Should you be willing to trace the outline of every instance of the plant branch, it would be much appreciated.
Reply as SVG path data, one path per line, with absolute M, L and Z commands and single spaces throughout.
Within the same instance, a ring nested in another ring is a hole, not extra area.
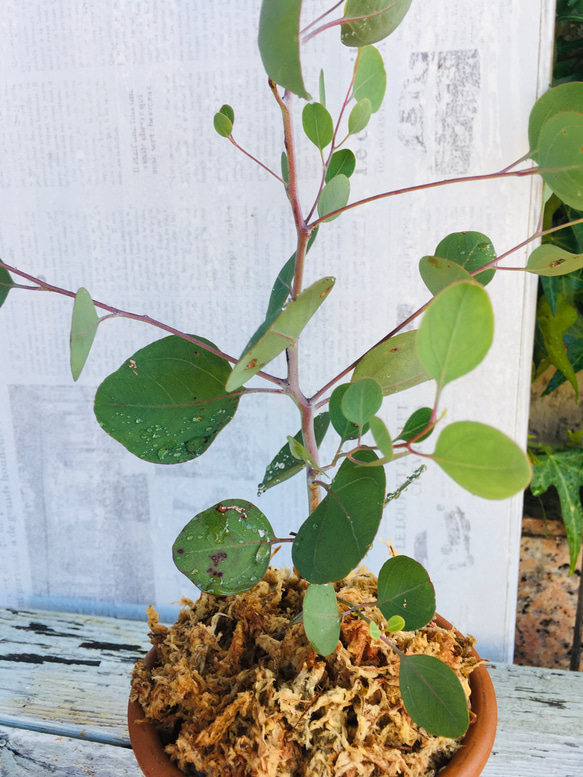
M 241 152 L 275 178 L 279 183 L 283 184 L 285 183 L 282 178 L 255 157 L 250 153 L 248 152 L 237 143 L 231 135 L 227 138 L 234 146 L 237 150 Z
M 359 47 L 355 64 L 353 70 L 353 74 L 340 111 L 338 117 L 334 131 L 329 153 L 327 161 L 323 166 L 322 176 L 318 192 L 309 214 L 307 216 L 306 221 L 309 221 L 317 207 L 317 204 L 326 182 L 326 176 L 334 151 L 342 145 L 344 141 L 337 145 L 336 141 L 341 121 L 349 101 L 351 95 L 361 54 L 361 50 Z
M 115 317 L 124 318 L 145 323 L 177 336 L 199 347 L 232 363 L 236 363 L 239 360 L 199 339 L 149 316 L 122 310 L 96 300 L 92 300 L 96 308 L 106 311 L 110 314 L 102 319 Z M 59 294 L 75 300 L 76 292 L 56 286 L 7 264 L 0 260 L 0 267 L 35 284 L 34 290 L 45 291 Z M 281 388 L 285 388 L 285 380 L 261 371 L 256 374 L 268 381 L 276 384 Z M 20 286 L 10 285 L 11 289 Z M 31 287 L 23 287 L 28 289 Z
M 408 317 L 356 359 L 310 398 L 311 401 L 316 401 L 333 386 L 355 368 L 360 361 L 370 352 L 380 345 L 396 335 L 402 329 L 424 312 L 432 300 L 430 299 L 416 311 Z
M 333 386 L 355 368 L 358 363 L 372 350 L 396 335 L 402 329 L 422 314 L 431 302 L 431 299 L 427 302 L 366 351 L 332 379 L 309 399 L 316 402 Z M 474 276 L 492 267 L 500 270 L 526 272 L 524 267 L 498 267 L 498 262 L 524 247 L 535 240 L 562 229 L 583 223 L 583 217 L 578 219 L 546 230 L 538 231 L 525 240 L 497 257 L 493 260 L 469 274 Z M 319 402 L 318 407 L 322 406 L 326 402 Z
M 270 87 L 282 111 L 284 140 L 288 164 L 288 181 L 286 189 L 292 210 L 297 237 L 295 266 L 291 294 L 291 299 L 296 299 L 302 291 L 304 266 L 309 238 L 312 230 L 307 227 L 302 211 L 299 196 L 296 156 L 292 118 L 290 108 L 292 97 L 290 92 L 286 91 L 282 100 L 275 85 L 271 80 Z M 286 350 L 288 374 L 286 383 L 287 391 L 296 404 L 300 412 L 303 443 L 314 463 L 313 467 L 307 462 L 306 471 L 309 509 L 310 513 L 318 506 L 321 497 L 320 490 L 315 481 L 319 466 L 319 455 L 314 426 L 314 408 L 312 403 L 307 400 L 300 388 L 299 379 L 299 359 L 298 344 L 295 343 Z
M 370 626 L 374 621 L 362 612 L 359 605 L 355 605 L 351 602 L 341 597 L 337 597 L 337 600 L 349 608 L 348 614 L 352 613 L 364 621 Z M 382 641 L 401 657 L 405 657 L 404 652 L 399 649 L 396 644 L 387 638 L 386 635 L 381 632 L 378 638 Z M 375 601 L 372 605 L 378 605 Z
M 419 191 L 427 190 L 451 184 L 488 181 L 504 177 L 522 177 L 539 173 L 540 169 L 535 167 L 524 170 L 511 172 L 507 171 L 502 171 L 495 173 L 446 179 L 385 192 L 377 194 L 349 204 L 318 219 L 308 225 L 311 230 L 326 220 L 363 205 L 391 197 Z
M 541 238 L 547 235 L 558 231 L 562 229 L 574 226 L 583 222 L 583 217 L 573 221 L 543 230 L 538 231 L 516 246 L 505 252 L 478 270 L 472 273 L 472 276 L 492 267 L 500 270 L 511 271 L 526 271 L 526 268 L 516 267 L 500 267 L 497 263 L 508 256 L 524 247 L 534 240 Z

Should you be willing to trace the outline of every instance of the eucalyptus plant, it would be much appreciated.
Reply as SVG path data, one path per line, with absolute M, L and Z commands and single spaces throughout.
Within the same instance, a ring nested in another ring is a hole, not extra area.
M 361 562 L 374 541 L 385 506 L 396 494 L 386 494 L 385 466 L 411 453 L 433 463 L 466 490 L 488 499 L 504 499 L 524 489 L 532 478 L 529 459 L 516 443 L 494 427 L 472 420 L 444 424 L 440 401 L 444 387 L 474 369 L 487 354 L 493 339 L 494 316 L 486 288 L 506 255 L 541 237 L 541 230 L 505 254 L 497 255 L 489 238 L 480 232 L 460 232 L 448 235 L 418 263 L 430 300 L 310 396 L 306 396 L 298 379 L 302 331 L 333 291 L 334 277 L 324 277 L 306 287 L 303 273 L 318 232 L 349 210 L 401 193 L 388 191 L 350 203 L 350 180 L 357 162 L 349 140 L 366 127 L 383 103 L 387 76 L 382 54 L 374 44 L 388 37 L 403 20 L 412 0 L 348 0 L 338 18 L 332 18 L 340 3 L 301 29 L 302 0 L 263 0 L 259 24 L 258 46 L 267 76 L 266 95 L 280 107 L 282 127 L 281 171 L 269 170 L 285 191 L 296 234 L 294 250 L 275 279 L 262 324 L 236 359 L 204 337 L 180 332 L 158 322 L 95 302 L 87 290 L 67 291 L 5 264 L 0 265 L 0 304 L 15 284 L 8 271 L 39 288 L 74 297 L 71 336 L 71 368 L 75 381 L 81 373 L 101 321 L 98 310 L 143 320 L 172 333 L 136 352 L 98 387 L 94 413 L 104 430 L 142 460 L 163 464 L 187 462 L 201 456 L 237 413 L 241 397 L 257 391 L 255 377 L 296 405 L 300 421 L 266 468 L 259 489 L 260 493 L 300 473 L 305 478 L 309 500 L 307 516 L 296 534 L 278 538 L 265 514 L 246 499 L 225 498 L 196 515 L 181 531 L 172 548 L 175 565 L 200 589 L 220 596 L 252 588 L 266 572 L 275 543 L 291 542 L 294 567 L 308 583 L 303 606 L 304 633 L 318 654 L 329 655 L 338 643 L 341 619 L 349 612 L 369 622 L 370 639 L 391 643 L 391 632 L 421 628 L 432 620 L 435 610 L 435 592 L 424 567 L 404 555 L 389 559 L 379 572 L 377 606 L 388 622 L 384 633 L 367 615 L 366 609 L 338 601 L 334 586 Z M 540 174 L 550 189 L 575 209 L 583 204 L 583 84 L 569 85 L 569 95 L 559 89 L 547 92 L 535 105 L 529 123 L 529 154 L 500 173 L 481 176 L 487 178 Z M 404 655 L 393 646 L 400 658 L 400 684 L 404 705 L 413 719 L 431 733 L 457 738 L 469 725 L 466 698 L 454 672 L 434 657 Z M 312 86 L 319 99 L 307 92 L 302 66 L 302 46 L 313 38 L 339 29 L 342 44 L 356 53 L 353 71 L 338 115 L 333 116 L 326 105 L 325 74 Z M 385 399 L 427 381 L 436 384 L 432 406 L 418 408 L 401 428 L 389 430 L 378 413 Z M 302 209 L 294 128 L 299 121 L 321 162 L 321 183 L 311 205 Z M 583 267 L 583 257 L 549 244 L 533 250 L 524 270 L 549 277 Z M 234 137 L 235 110 L 225 103 L 213 117 L 216 132 L 239 149 Z M 268 371 L 273 360 L 285 351 L 287 373 L 280 377 Z M 324 438 L 335 436 L 334 454 L 326 459 L 319 450 Z M 430 452 L 419 444 L 431 437 L 436 439 Z M 415 189 L 444 185 L 453 181 L 439 181 Z M 417 330 L 404 329 L 419 318 Z

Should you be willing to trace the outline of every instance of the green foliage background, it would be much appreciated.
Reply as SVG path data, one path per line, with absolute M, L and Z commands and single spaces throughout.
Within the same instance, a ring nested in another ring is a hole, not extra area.
M 550 393 L 567 380 L 572 384 L 578 402 L 577 373 L 583 369 L 583 267 L 566 275 L 550 277 L 540 276 L 535 337 L 533 379 L 537 378 L 552 364 L 556 369 L 542 395 Z M 531 489 L 534 496 L 542 495 L 551 485 L 556 488 L 560 498 L 562 516 L 567 532 L 570 556 L 570 575 L 574 572 L 581 545 L 583 529 L 583 512 L 581 494 L 583 483 L 583 452 L 581 433 L 571 434 L 570 445 L 561 447 L 543 445 L 531 447 L 534 474 Z M 553 78 L 553 86 L 583 80 L 583 0 L 557 0 Z M 575 254 L 583 254 L 583 223 L 550 234 L 543 239 L 543 244 L 555 246 Z M 583 211 L 576 210 L 552 195 L 545 205 L 544 228 L 553 227 L 583 218 Z

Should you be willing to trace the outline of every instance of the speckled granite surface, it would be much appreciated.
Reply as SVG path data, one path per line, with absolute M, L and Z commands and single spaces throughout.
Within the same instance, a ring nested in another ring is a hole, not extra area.
M 517 664 L 565 669 L 569 669 L 570 654 L 581 565 L 580 557 L 576 573 L 568 577 L 569 557 L 564 527 L 561 521 L 526 517 L 523 519 L 514 660 Z M 578 669 L 583 671 L 583 660 Z

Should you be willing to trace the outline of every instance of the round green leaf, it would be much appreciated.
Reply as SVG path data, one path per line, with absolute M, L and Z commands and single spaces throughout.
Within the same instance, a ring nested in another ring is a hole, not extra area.
M 327 109 L 319 102 L 305 104 L 302 114 L 302 123 L 305 133 L 309 140 L 322 151 L 332 140 L 334 132 L 333 120 Z
M 232 370 L 227 360 L 177 336 L 170 336 L 157 341 L 138 351 L 100 385 L 96 395 L 94 408 L 97 419 L 104 430 L 139 458 L 155 463 L 172 464 L 191 460 L 204 453 L 219 433 L 233 417 L 238 405 L 238 398 L 226 394 L 225 383 Z
M 387 631 L 391 633 L 402 631 L 405 629 L 405 622 L 403 618 L 398 615 L 394 615 L 388 620 L 387 625 Z
M 422 279 L 426 286 L 433 295 L 437 294 L 448 286 L 460 281 L 472 281 L 472 276 L 466 270 L 453 260 L 437 256 L 423 256 L 419 263 L 419 271 Z
M 474 282 L 459 282 L 448 287 L 439 293 L 432 301 L 426 311 L 417 334 L 417 349 L 419 358 L 425 369 L 437 382 L 440 389 L 448 383 L 464 375 L 474 369 L 482 360 L 488 351 L 493 340 L 494 320 L 492 308 L 487 294 L 481 286 Z
M 376 445 L 385 460 L 390 461 L 393 456 L 393 448 L 390 434 L 383 420 L 377 416 L 372 416 L 369 420 L 370 428 Z
M 539 135 L 538 151 L 533 156 L 539 167 L 542 178 L 558 197 L 568 205 L 579 210 L 583 210 L 583 113 L 563 112 L 553 116 L 544 123 Z
M 464 734 L 469 724 L 469 717 L 467 700 L 462 686 L 454 671 L 437 658 L 426 655 L 401 655 L 399 680 L 401 696 L 406 710 L 415 723 L 423 728 L 431 735 L 456 738 Z
M 341 40 L 344 45 L 352 47 L 360 47 L 380 41 L 389 36 L 399 25 L 408 11 L 412 0 L 347 0 L 344 11 L 344 18 L 354 20 L 345 22 L 341 28 Z M 377 12 L 385 10 L 383 14 Z
M 225 104 L 220 108 L 219 112 L 225 115 L 231 122 L 231 124 L 234 124 L 235 117 L 233 108 L 229 104 Z
M 406 441 L 412 440 L 414 438 L 427 427 L 431 419 L 432 413 L 432 409 L 428 407 L 423 407 L 413 412 L 406 422 L 399 439 Z M 434 429 L 432 429 L 417 440 L 419 442 L 428 438 Z
M 441 241 L 435 250 L 435 256 L 454 261 L 469 273 L 473 273 L 477 270 L 496 259 L 496 252 L 490 239 L 484 234 L 473 231 L 451 233 Z M 491 281 L 495 274 L 495 269 L 492 268 L 473 276 L 478 283 L 485 286 Z
M 359 428 L 357 424 L 348 420 L 342 410 L 342 401 L 344 396 L 351 384 L 341 384 L 335 388 L 330 398 L 329 407 L 329 411 L 330 421 L 334 429 L 343 441 L 357 438 L 359 433 Z M 362 431 L 363 435 L 368 430 L 368 426 L 365 426 Z
M 355 135 L 362 131 L 368 124 L 372 114 L 372 109 L 370 101 L 368 98 L 363 98 L 351 110 L 348 121 L 348 126 L 349 134 Z
M 544 276 L 558 276 L 565 275 L 580 269 L 583 267 L 583 254 L 577 254 L 571 253 L 555 245 L 549 244 L 545 244 L 536 248 L 532 253 L 529 258 L 525 269 L 532 273 Z
M 319 197 L 317 207 L 320 218 L 323 218 L 329 214 L 346 206 L 350 195 L 350 183 L 346 175 L 338 174 L 326 183 Z M 324 220 L 331 221 L 337 218 L 341 213 Z
M 361 427 L 375 414 L 382 405 L 383 397 L 382 390 L 379 384 L 374 380 L 370 378 L 364 378 L 356 382 L 350 384 L 345 392 L 341 402 L 341 409 L 344 416 L 350 421 Z
M 74 381 L 78 379 L 86 362 L 96 334 L 99 318 L 90 294 L 85 288 L 80 288 L 76 295 L 73 309 L 70 339 L 70 358 L 71 370 Z
M 338 610 L 338 604 L 334 587 L 330 584 L 321 585 L 309 584 L 303 599 L 303 622 L 306 635 L 313 649 L 322 656 L 330 655 L 336 648 L 340 635 L 340 618 Z
M 345 458 L 329 488 L 327 495 L 301 526 L 292 546 L 292 560 L 299 573 L 310 582 L 320 584 L 337 581 L 344 577 L 359 563 L 369 550 L 377 531 L 382 515 L 385 490 L 385 475 L 383 467 L 363 467 Z M 353 456 L 361 462 L 368 463 L 378 459 L 371 450 L 363 450 Z
M 377 605 L 387 620 L 395 616 L 399 616 L 404 619 L 406 630 L 413 631 L 426 625 L 435 616 L 435 591 L 428 574 L 422 565 L 413 559 L 403 555 L 399 555 L 386 561 L 378 574 L 378 600 Z
M 233 124 L 229 117 L 221 112 L 217 112 L 214 116 L 213 122 L 215 130 L 220 136 L 225 137 L 230 137 L 232 133 Z
M 540 132 L 546 121 L 558 113 L 573 111 L 583 114 L 583 83 L 572 82 L 563 84 L 548 90 L 539 98 L 532 109 L 529 120 L 528 135 L 531 152 L 538 151 Z
M 514 441 L 496 429 L 478 422 L 465 421 L 450 424 L 442 430 L 437 441 L 435 451 L 431 458 L 456 482 L 472 494 L 488 499 L 505 499 L 525 489 L 530 482 L 532 469 L 527 456 Z
M 327 169 L 325 181 L 327 182 L 337 175 L 342 174 L 349 178 L 354 172 L 356 164 L 356 158 L 353 152 L 349 149 L 342 149 L 333 153 L 333 154 Z
M 260 54 L 266 73 L 271 80 L 280 85 L 304 99 L 310 99 L 304 85 L 301 68 L 300 53 L 299 31 L 302 0 L 263 0 L 260 17 L 258 42 Z
M 426 381 L 431 377 L 425 370 L 418 357 L 416 344 L 417 330 L 399 334 L 383 342 L 369 351 L 357 364 L 352 377 L 352 382 L 368 377 L 372 378 L 380 385 L 385 396 L 400 392 Z
M 264 514 L 250 502 L 240 499 L 224 500 L 198 514 L 185 526 L 173 544 L 173 559 L 178 569 L 203 591 L 218 595 L 235 594 L 250 588 L 257 584 L 266 572 L 271 556 L 271 543 L 274 538 L 273 529 Z
M 356 65 L 356 71 L 353 84 L 353 97 L 358 101 L 366 98 L 370 99 L 372 113 L 377 112 L 382 104 L 386 88 L 386 74 L 382 57 L 378 50 L 372 46 L 364 46 L 360 50 Z

